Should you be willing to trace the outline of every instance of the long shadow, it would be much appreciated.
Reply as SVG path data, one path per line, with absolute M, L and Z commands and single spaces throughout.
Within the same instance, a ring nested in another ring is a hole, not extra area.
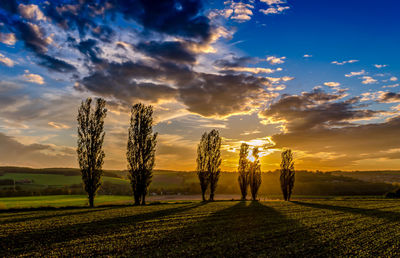
M 184 256 L 228 257 L 257 256 L 279 256 L 283 257 L 294 256 L 310 256 L 327 255 L 331 251 L 326 246 L 330 244 L 323 244 L 318 241 L 318 235 L 297 221 L 289 218 L 272 208 L 257 202 L 239 202 L 223 210 L 218 210 L 210 215 L 195 222 L 188 223 L 183 226 L 171 231 L 164 233 L 162 237 L 140 246 L 133 246 L 131 250 L 127 250 L 121 254 L 134 256 L 139 255 L 144 257 L 155 256 L 165 256 L 169 257 Z M 211 210 L 213 204 L 208 204 Z M 207 209 L 207 206 L 201 210 Z
M 204 203 L 194 203 L 190 204 L 184 204 L 184 206 L 164 209 L 146 213 L 142 213 L 129 216 L 122 216 L 93 221 L 91 222 L 71 224 L 30 232 L 22 232 L 15 234 L 11 234 L 0 239 L 0 250 L 8 251 L 9 252 L 4 254 L 0 251 L 0 257 L 6 256 L 20 255 L 28 252 L 32 252 L 49 249 L 52 244 L 71 241 L 75 239 L 98 235 L 105 235 L 117 232 L 121 228 L 128 225 L 134 225 L 139 222 L 150 220 L 152 220 L 182 212 L 204 205 Z M 135 208 L 131 206 L 133 210 Z
M 392 211 L 384 211 L 377 209 L 371 209 L 359 208 L 342 206 L 338 206 L 326 204 L 317 203 L 313 203 L 297 201 L 293 201 L 293 203 L 304 206 L 320 209 L 325 209 L 350 213 L 356 214 L 383 219 L 385 219 L 393 222 L 397 222 L 399 221 L 400 213 Z
M 75 212 L 63 213 L 59 213 L 48 215 L 35 216 L 21 217 L 14 218 L 1 220 L 2 219 L 4 218 L 0 217 L 1 222 L 1 223 L 6 224 L 11 223 L 26 222 L 34 220 L 44 219 L 48 219 L 52 218 L 59 217 L 74 215 L 87 214 L 85 213 L 97 212 L 106 210 L 114 208 L 118 208 L 116 207 L 109 207 L 105 208 L 98 208 L 86 209 L 79 211 Z M 14 214 L 13 217 L 14 217 L 18 215 Z M 25 215 L 24 213 L 23 216 Z

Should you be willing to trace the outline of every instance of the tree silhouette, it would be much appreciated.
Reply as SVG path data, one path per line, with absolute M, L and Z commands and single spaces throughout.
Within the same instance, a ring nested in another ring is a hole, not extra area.
M 78 160 L 81 171 L 84 188 L 87 193 L 90 207 L 94 207 L 94 199 L 97 191 L 101 185 L 102 167 L 105 155 L 102 147 L 105 135 L 104 128 L 104 121 L 107 111 L 105 107 L 106 101 L 100 98 L 96 100 L 96 105 L 93 111 L 91 105 L 92 99 L 87 97 L 86 101 L 82 101 L 81 105 L 79 109 L 77 118 L 78 122 L 78 135 L 77 148 Z
M 208 135 L 206 131 L 202 136 L 199 144 L 197 150 L 197 174 L 199 179 L 201 191 L 202 191 L 202 200 L 205 201 L 205 194 L 209 184 L 208 162 L 207 157 L 208 159 L 207 149 L 208 151 Z
M 255 161 L 250 161 L 249 172 L 249 181 L 250 189 L 253 201 L 257 200 L 257 197 L 258 191 L 261 185 L 262 180 L 261 177 L 261 165 L 259 159 L 259 151 L 257 147 L 254 147 L 252 155 Z
M 152 127 L 153 121 L 153 110 L 152 106 L 147 106 L 141 103 L 132 106 L 131 113 L 130 126 L 128 130 L 127 156 L 129 176 L 134 196 L 135 205 L 145 205 L 145 197 L 152 179 L 152 171 L 154 166 L 155 156 L 155 152 L 157 133 L 153 133 Z
M 220 173 L 220 166 L 222 161 L 221 156 L 220 150 L 221 144 L 221 138 L 218 131 L 214 129 L 209 133 L 205 132 L 202 137 L 198 146 L 197 154 L 197 173 L 199 178 L 203 201 L 205 201 L 205 193 L 209 184 L 210 188 L 210 196 L 209 200 L 213 201 Z
M 286 201 L 290 201 L 291 196 L 294 185 L 295 178 L 295 174 L 293 156 L 292 152 L 290 149 L 283 151 L 281 155 L 282 159 L 280 166 L 281 166 L 280 182 L 284 200 Z
M 249 145 L 245 143 L 242 143 L 240 148 L 239 159 L 238 171 L 239 175 L 238 177 L 238 181 L 242 196 L 241 199 L 244 200 L 246 199 L 248 187 L 249 185 L 249 172 L 250 166 L 248 158 L 249 150 Z

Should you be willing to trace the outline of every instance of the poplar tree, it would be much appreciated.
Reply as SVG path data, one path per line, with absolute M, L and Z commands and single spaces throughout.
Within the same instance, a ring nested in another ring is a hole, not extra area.
M 153 107 L 138 103 L 131 107 L 131 113 L 130 126 L 128 130 L 127 156 L 129 177 L 133 192 L 135 205 L 145 205 L 145 198 L 147 194 L 149 186 L 152 180 L 152 172 L 155 160 L 155 153 L 157 133 L 153 133 L 152 124 L 153 126 Z
M 283 151 L 281 155 L 282 159 L 280 166 L 281 167 L 280 174 L 280 182 L 284 200 L 286 201 L 290 201 L 291 196 L 294 185 L 295 178 L 295 174 L 293 156 L 292 152 L 289 148 L 288 150 Z
M 197 150 L 197 173 L 199 180 L 201 190 L 202 194 L 202 200 L 206 202 L 205 196 L 209 183 L 208 162 L 208 157 L 207 152 L 208 146 L 208 135 L 206 131 L 202 136 L 199 144 Z
M 91 106 L 92 100 L 91 98 L 87 98 L 86 101 L 82 101 L 81 105 L 78 111 L 77 122 L 78 120 L 78 130 L 77 151 L 78 159 L 85 191 L 87 192 L 90 207 L 94 207 L 94 200 L 96 193 L 101 185 L 102 167 L 104 160 L 105 154 L 102 148 L 105 134 L 104 129 L 104 121 L 107 111 L 105 107 L 106 103 L 105 100 L 100 98 L 96 99 L 96 105 L 93 110 Z
M 221 138 L 218 131 L 214 129 L 209 133 L 205 132 L 202 137 L 198 146 L 197 153 L 197 173 L 199 180 L 202 193 L 202 200 L 205 201 L 205 194 L 207 190 L 208 186 L 210 186 L 210 195 L 209 200 L 212 201 L 214 200 L 215 192 L 219 178 L 220 172 L 220 166 L 222 161 L 221 156 L 220 150 L 221 144 Z
M 222 162 L 220 149 L 221 147 L 221 138 L 218 131 L 214 129 L 208 134 L 209 156 L 209 160 L 208 169 L 210 184 L 210 201 L 214 201 L 214 198 L 216 189 L 220 174 L 220 166 Z
M 249 172 L 250 166 L 248 158 L 249 152 L 249 145 L 245 143 L 242 143 L 240 148 L 239 159 L 238 172 L 239 176 L 238 177 L 238 181 L 241 193 L 241 198 L 242 200 L 246 200 L 247 192 L 249 184 Z
M 259 159 L 259 151 L 257 147 L 254 147 L 252 155 L 255 161 L 250 162 L 249 183 L 252 199 L 253 201 L 257 200 L 257 195 L 262 182 L 261 175 L 261 165 Z

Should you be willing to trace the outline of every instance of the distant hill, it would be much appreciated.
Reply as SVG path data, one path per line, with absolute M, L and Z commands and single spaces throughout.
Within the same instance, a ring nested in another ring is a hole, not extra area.
M 332 175 L 342 176 L 349 177 L 357 179 L 368 182 L 385 183 L 394 184 L 392 183 L 399 184 L 400 186 L 400 171 L 357 171 L 347 172 L 339 171 L 337 172 L 332 172 Z
M 396 171 L 372 172 L 318 172 L 296 171 L 294 195 L 323 196 L 368 195 L 383 195 L 387 192 L 395 190 L 399 185 L 395 183 L 400 181 L 400 172 Z M 79 169 L 63 168 L 53 168 L 37 169 L 18 167 L 0 167 L 0 196 L 17 195 L 78 194 L 84 194 L 82 187 Z M 197 176 L 195 172 L 190 172 L 163 170 L 155 170 L 150 188 L 150 193 L 155 194 L 199 194 L 200 192 Z M 127 175 L 127 171 L 104 170 L 103 184 L 99 192 L 103 194 L 131 195 L 131 187 Z M 262 183 L 259 196 L 280 195 L 279 171 L 262 173 Z M 237 179 L 237 173 L 231 172 L 223 172 L 220 176 L 217 189 L 217 194 L 240 194 Z M 16 184 L 10 184 L 10 180 L 14 180 Z

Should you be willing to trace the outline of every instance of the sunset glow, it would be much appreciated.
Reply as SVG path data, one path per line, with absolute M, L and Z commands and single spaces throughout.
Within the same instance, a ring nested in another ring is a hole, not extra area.
M 81 101 L 88 97 L 103 97 L 107 102 L 107 116 L 105 120 L 105 169 L 126 169 L 126 147 L 130 107 L 137 102 L 154 105 L 155 129 L 158 134 L 155 169 L 195 171 L 197 145 L 203 132 L 218 129 L 222 138 L 222 170 L 235 171 L 237 167 L 240 143 L 248 143 L 251 149 L 259 147 L 262 171 L 279 169 L 280 152 L 288 147 L 294 151 L 296 168 L 314 170 L 355 170 L 398 169 L 400 158 L 400 141 L 396 140 L 400 132 L 399 91 L 400 65 L 398 3 L 392 0 L 383 5 L 372 1 L 298 1 L 230 0 L 226 1 L 186 1 L 167 10 L 144 4 L 140 13 L 126 2 L 86 7 L 60 0 L 58 5 L 43 1 L 10 1 L 15 5 L 0 4 L 0 166 L 57 167 L 78 167 L 76 155 L 77 113 Z M 253 158 L 250 150 L 249 159 Z

